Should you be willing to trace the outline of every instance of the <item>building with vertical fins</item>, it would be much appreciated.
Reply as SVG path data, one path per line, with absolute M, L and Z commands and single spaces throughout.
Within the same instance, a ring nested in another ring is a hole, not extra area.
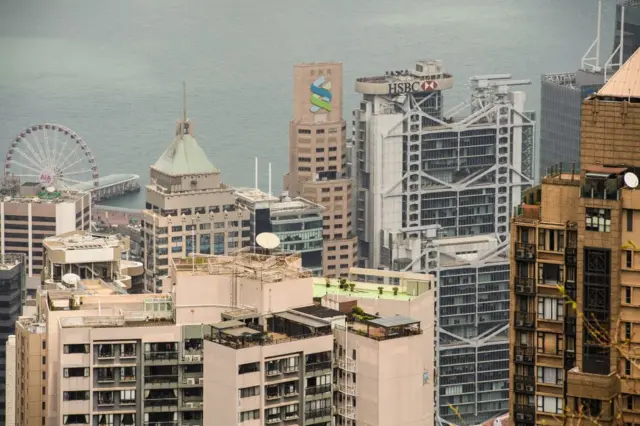
M 444 70 L 440 61 L 417 61 L 414 70 L 388 71 L 383 76 L 358 78 L 355 90 L 364 95 L 359 108 L 354 112 L 352 165 L 356 180 L 355 227 L 358 238 L 359 264 L 365 267 L 434 274 L 438 280 L 437 342 L 436 423 L 441 424 L 478 424 L 508 411 L 508 345 L 509 297 L 508 224 L 513 207 L 520 202 L 522 190 L 532 184 L 534 157 L 535 115 L 525 110 L 525 93 L 509 88 L 531 82 L 510 79 L 510 75 L 477 76 L 471 79 L 471 100 L 450 112 L 443 111 L 443 92 L 453 87 L 454 76 Z M 468 106 L 469 114 L 459 114 Z
M 614 51 L 621 45 L 623 50 L 622 54 L 623 62 L 626 62 L 629 58 L 640 46 L 640 1 L 636 0 L 618 0 L 616 7 L 616 21 L 614 37 Z
M 345 276 L 354 264 L 356 257 L 356 238 L 352 231 L 352 180 L 348 172 L 347 161 L 346 124 L 342 116 L 342 63 L 313 63 L 295 65 L 294 70 L 294 105 L 293 118 L 290 123 L 289 150 L 289 173 L 284 176 L 284 187 L 292 197 L 301 197 L 321 205 L 325 208 L 323 215 L 323 274 L 328 277 Z
M 146 290 L 152 292 L 159 291 L 162 277 L 166 276 L 169 268 L 169 257 L 185 257 L 194 252 L 206 254 L 225 254 L 240 248 L 249 243 L 249 212 L 238 208 L 232 186 L 222 183 L 220 170 L 211 163 L 193 135 L 193 125 L 187 118 L 185 109 L 185 116 L 177 125 L 175 137 L 171 144 L 150 168 L 150 181 L 146 188 L 146 204 L 143 213 L 143 259 L 146 272 Z
M 511 359 L 510 416 L 516 426 L 577 424 L 630 425 L 640 423 L 640 373 L 636 359 L 640 346 L 638 323 L 640 316 L 640 294 L 638 286 L 640 275 L 640 202 L 637 185 L 640 168 L 640 155 L 637 149 L 640 117 L 640 51 L 636 51 L 602 88 L 583 102 L 581 118 L 580 170 L 568 172 L 557 166 L 528 194 L 511 223 L 511 306 L 510 355 Z

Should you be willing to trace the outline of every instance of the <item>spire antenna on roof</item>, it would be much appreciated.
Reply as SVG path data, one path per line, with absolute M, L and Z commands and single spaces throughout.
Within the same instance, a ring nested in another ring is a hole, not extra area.
M 186 85 L 186 81 L 183 81 L 183 121 L 186 122 L 187 120 L 187 102 Z

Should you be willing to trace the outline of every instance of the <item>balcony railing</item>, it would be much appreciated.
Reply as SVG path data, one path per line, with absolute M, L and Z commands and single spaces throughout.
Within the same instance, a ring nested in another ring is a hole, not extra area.
M 525 261 L 534 261 L 536 257 L 536 250 L 535 245 L 531 244 L 520 243 L 516 243 L 515 248 L 515 256 L 516 260 Z
M 146 362 L 155 362 L 174 361 L 178 360 L 179 355 L 177 351 L 162 351 L 160 352 L 145 352 L 144 357 Z
M 326 393 L 331 392 L 331 385 L 327 384 L 328 385 L 323 385 L 313 386 L 305 388 L 305 393 L 308 397 L 309 396 L 317 395 Z
M 535 319 L 536 321 L 535 313 L 529 312 L 515 311 L 515 327 L 518 328 L 532 329 L 535 328 Z
M 332 415 L 332 409 L 328 407 L 326 408 L 317 409 L 313 410 L 309 410 L 305 411 L 305 419 L 313 419 L 317 418 L 328 417 Z
M 530 346 L 524 346 L 516 345 L 514 348 L 514 354 L 515 362 L 529 364 L 533 364 L 534 360 L 535 352 L 535 348 Z
M 535 409 L 533 405 L 514 404 L 514 411 L 515 417 L 514 422 L 522 422 L 533 423 L 535 419 Z
M 574 266 L 577 264 L 577 249 L 573 247 L 566 247 L 565 250 L 565 262 L 567 265 Z
M 355 360 L 354 360 L 350 358 L 340 357 L 342 358 L 338 358 L 337 363 L 338 368 L 350 372 L 355 372 Z
M 344 383 L 340 380 L 337 384 L 337 387 L 339 391 L 348 395 L 356 395 L 356 388 L 355 384 L 351 383 Z
M 515 277 L 514 283 L 515 285 L 515 290 L 516 294 L 530 296 L 535 295 L 535 279 L 526 277 Z
M 322 362 L 319 362 L 305 365 L 305 371 L 308 373 L 319 371 L 328 370 L 332 368 L 332 364 L 331 361 L 326 361 Z
M 514 380 L 517 384 L 518 382 L 528 384 L 533 384 L 535 383 L 535 379 L 533 376 L 521 375 L 514 375 Z
M 351 406 L 347 406 L 345 407 L 338 407 L 338 415 L 350 419 L 355 419 L 355 407 Z

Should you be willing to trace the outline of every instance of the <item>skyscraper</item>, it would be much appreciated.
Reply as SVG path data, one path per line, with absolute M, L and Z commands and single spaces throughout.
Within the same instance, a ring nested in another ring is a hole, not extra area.
M 419 61 L 412 71 L 389 71 L 383 76 L 358 78 L 355 89 L 364 95 L 360 108 L 354 112 L 353 165 L 357 183 L 356 224 L 361 265 L 374 268 L 430 273 L 438 277 L 437 352 L 437 424 L 479 424 L 508 410 L 508 325 L 509 301 L 508 222 L 513 207 L 519 203 L 522 189 L 532 184 L 535 124 L 534 114 L 524 110 L 525 93 L 509 91 L 510 87 L 530 82 L 510 80 L 509 74 L 472 77 L 468 115 L 457 116 L 464 108 L 445 113 L 442 107 L 443 90 L 453 88 L 453 76 L 444 71 L 440 61 Z
M 169 264 L 169 257 L 185 257 L 194 252 L 206 254 L 224 254 L 249 244 L 249 212 L 237 207 L 233 187 L 222 182 L 220 170 L 213 165 L 194 137 L 192 124 L 187 118 L 185 109 L 185 116 L 177 125 L 175 137 L 172 143 L 150 169 L 150 181 L 146 188 L 146 205 L 143 214 L 143 226 L 144 262 L 146 273 L 146 291 L 158 292 L 161 284 L 161 278 L 167 275 Z
M 640 341 L 636 329 L 640 311 L 640 294 L 636 285 L 640 272 L 640 260 L 637 243 L 640 236 L 640 201 L 637 195 L 637 174 L 640 169 L 637 123 L 640 119 L 640 94 L 639 88 L 640 50 L 636 52 L 596 94 L 590 95 L 582 104 L 580 159 L 580 172 L 576 173 L 554 168 L 530 194 L 512 222 L 511 272 L 513 285 L 510 296 L 512 313 L 511 332 L 511 418 L 516 425 L 609 424 L 634 424 L 640 421 L 637 357 Z
M 640 46 L 640 1 L 636 0 L 618 0 L 616 7 L 616 22 L 614 38 L 614 51 L 620 45 L 621 37 L 621 32 L 624 31 L 622 47 L 623 51 L 623 62 L 626 62 L 629 58 Z M 624 18 L 623 17 L 623 7 L 624 9 Z M 622 25 L 623 19 L 624 19 L 624 25 Z
M 346 124 L 342 116 L 342 63 L 312 63 L 295 65 L 294 70 L 294 103 L 293 118 L 290 123 L 289 146 L 289 173 L 284 176 L 284 187 L 292 197 L 301 197 L 321 205 L 325 208 L 323 215 L 323 257 L 322 262 L 324 275 L 328 277 L 345 276 L 354 264 L 356 257 L 356 238 L 352 231 L 352 180 L 348 172 L 347 163 Z

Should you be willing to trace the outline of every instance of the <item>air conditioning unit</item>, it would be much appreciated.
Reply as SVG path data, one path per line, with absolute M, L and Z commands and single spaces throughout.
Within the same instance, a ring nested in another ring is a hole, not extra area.
M 534 392 L 534 386 L 532 385 L 526 385 L 525 387 L 526 391 L 530 392 Z
M 524 384 L 520 383 L 516 383 L 516 390 L 519 391 L 523 391 L 524 389 Z
M 524 286 L 522 285 L 517 285 L 516 287 L 516 291 L 519 292 L 524 292 Z
M 202 377 L 198 379 L 199 384 L 204 384 L 204 378 Z
M 193 361 L 202 361 L 202 356 L 200 355 L 193 355 Z
M 516 355 L 516 361 L 523 361 L 523 355 Z
M 516 413 L 516 419 L 519 420 L 524 420 L 524 414 L 520 413 Z
M 191 361 L 193 360 L 193 356 L 191 355 L 184 355 L 185 362 L 186 361 Z
M 191 385 L 195 385 L 195 378 L 188 378 L 187 380 L 187 384 Z
M 195 403 L 191 402 L 187 402 L 189 403 L 186 403 L 186 407 L 191 408 L 195 408 Z
M 198 402 L 200 403 L 197 403 L 198 408 L 199 407 L 203 407 L 204 403 L 202 402 Z

